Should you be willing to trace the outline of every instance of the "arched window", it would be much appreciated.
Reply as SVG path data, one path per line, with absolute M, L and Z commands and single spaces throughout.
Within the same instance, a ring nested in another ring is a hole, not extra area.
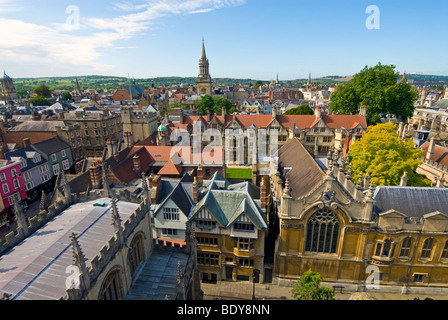
M 448 241 L 446 241 L 442 252 L 441 258 L 443 259 L 447 259 L 448 257 Z
M 433 244 L 433 238 L 427 238 L 423 244 L 423 245 L 421 253 L 421 258 L 430 258 L 432 250 Z
M 335 214 L 330 209 L 322 209 L 315 212 L 310 218 L 307 224 L 306 245 L 305 251 L 327 253 L 336 253 L 339 233 L 339 221 Z
M 117 269 L 109 273 L 104 282 L 102 288 L 100 292 L 99 300 L 119 300 L 124 298 L 123 296 L 120 279 L 120 271 L 121 270 Z
M 130 247 L 128 255 L 128 260 L 132 276 L 136 272 L 139 266 L 143 261 L 144 260 L 143 247 L 143 236 L 140 234 L 135 237 Z

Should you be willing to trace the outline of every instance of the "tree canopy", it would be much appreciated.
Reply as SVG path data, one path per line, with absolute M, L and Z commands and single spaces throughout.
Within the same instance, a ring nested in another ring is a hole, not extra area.
M 48 86 L 44 85 L 40 85 L 40 86 L 35 89 L 34 88 L 34 93 L 38 94 L 36 95 L 38 96 L 46 98 L 51 97 L 51 92 Z
M 308 105 L 306 104 L 304 104 L 297 107 L 288 110 L 283 114 L 286 115 L 313 115 L 314 113 L 313 109 Z
M 212 114 L 216 113 L 221 116 L 222 112 L 222 108 L 225 107 L 228 114 L 233 114 L 236 110 L 235 106 L 232 101 L 222 96 L 215 96 L 214 98 L 209 95 L 205 95 L 201 97 L 201 100 L 197 107 L 201 115 L 206 115 L 208 111 Z
M 369 171 L 371 179 L 370 180 L 374 186 L 382 185 L 391 186 L 398 186 L 404 173 L 407 172 L 408 179 L 407 186 L 430 186 L 432 182 L 421 175 L 414 172 L 421 162 L 422 150 L 414 147 L 414 143 L 412 139 L 401 140 L 397 135 L 397 130 L 398 126 L 390 122 L 382 124 L 378 124 L 374 126 L 370 126 L 364 136 L 350 147 L 349 156 L 352 167 L 353 181 L 356 182 L 361 172 L 365 174 Z
M 34 106 L 50 106 L 51 104 L 46 98 L 39 96 L 38 96 L 29 100 L 29 103 L 33 105 Z
M 319 273 L 315 272 L 310 269 L 301 276 L 291 291 L 293 298 L 297 300 L 334 300 L 334 291 L 326 286 L 321 287 L 320 284 L 323 279 Z
M 365 105 L 367 110 L 367 120 L 371 123 L 377 123 L 382 116 L 389 114 L 405 120 L 413 115 L 414 107 L 414 103 L 417 98 L 418 92 L 404 79 L 399 83 L 399 72 L 395 71 L 395 65 L 383 65 L 379 62 L 376 66 L 372 67 L 367 66 L 353 77 L 348 83 L 339 85 L 330 98 L 330 112 L 335 112 L 341 114 L 358 114 L 361 105 Z

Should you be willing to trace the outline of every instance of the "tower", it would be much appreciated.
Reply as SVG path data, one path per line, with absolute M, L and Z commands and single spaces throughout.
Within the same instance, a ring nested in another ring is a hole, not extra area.
M 197 81 L 197 90 L 198 94 L 204 94 L 211 95 L 212 91 L 212 81 L 211 77 L 209 73 L 209 62 L 206 56 L 204 40 L 202 42 L 202 54 L 201 58 L 199 62 L 199 75 Z
M 306 88 L 307 86 L 307 92 L 311 92 L 312 90 L 312 84 L 311 73 L 309 73 L 309 75 L 307 84 Z
M 13 81 L 4 71 L 4 75 L 1 81 L 1 91 L 2 97 L 5 102 L 8 102 L 13 100 L 18 99 L 18 98 L 15 87 L 14 86 Z

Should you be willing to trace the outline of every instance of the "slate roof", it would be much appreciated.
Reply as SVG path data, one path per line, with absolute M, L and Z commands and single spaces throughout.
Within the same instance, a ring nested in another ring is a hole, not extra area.
M 42 154 L 47 156 L 60 151 L 63 150 L 68 149 L 71 147 L 67 143 L 58 137 L 55 137 L 32 145 L 31 147 Z
M 287 172 L 286 177 L 288 178 L 291 196 L 294 198 L 299 198 L 306 195 L 322 182 L 326 175 L 322 169 L 322 168 L 304 146 L 297 138 L 290 139 L 277 151 L 278 163 L 281 169 L 288 168 L 292 168 Z
M 204 183 L 206 193 L 196 205 L 190 217 L 192 217 L 205 206 L 209 211 L 223 227 L 229 227 L 243 214 L 247 216 L 258 229 L 263 229 L 267 228 L 267 224 L 266 219 L 256 199 L 252 197 L 255 191 L 256 196 L 257 186 L 248 186 L 249 182 L 232 185 L 217 171 L 212 178 Z M 259 200 L 259 192 L 258 197 Z
M 385 212 L 392 209 L 400 212 L 410 217 L 422 217 L 423 215 L 437 211 L 448 215 L 448 188 L 420 187 L 406 187 L 384 186 L 375 187 L 373 198 L 375 200 L 374 211 L 377 213 Z
M 12 160 L 16 157 L 20 157 L 26 160 L 27 166 L 20 171 L 24 172 L 33 168 L 37 166 L 39 166 L 47 162 L 45 158 L 41 156 L 41 161 L 40 161 L 36 163 L 31 159 L 33 155 L 33 153 L 37 152 L 30 146 L 31 147 L 27 147 L 16 150 L 6 153 L 6 158 L 10 160 Z M 31 156 L 30 158 L 28 157 Z
M 0 260 L 0 292 L 10 294 L 12 300 L 55 300 L 65 295 L 66 291 L 67 267 L 73 265 L 72 248 L 70 236 L 73 232 L 79 235 L 78 240 L 87 260 L 86 265 L 90 268 L 90 262 L 115 234 L 112 224 L 110 199 L 106 198 L 97 200 L 75 204 L 56 216 L 37 231 L 15 246 L 13 250 L 3 254 Z M 128 220 L 131 214 L 137 209 L 138 205 L 133 203 L 118 201 L 116 206 L 123 221 Z M 92 206 L 96 201 L 104 201 L 107 205 L 103 207 Z
M 56 127 L 59 126 L 63 126 L 65 125 L 64 121 L 26 121 L 13 127 L 8 129 L 8 131 L 13 132 L 56 132 Z
M 192 187 L 193 179 L 187 174 L 176 183 L 175 181 L 166 181 L 162 180 L 162 185 L 161 198 L 162 200 L 155 211 L 156 216 L 160 209 L 170 198 L 174 202 L 183 213 L 188 217 L 194 204 L 192 199 L 193 195 Z

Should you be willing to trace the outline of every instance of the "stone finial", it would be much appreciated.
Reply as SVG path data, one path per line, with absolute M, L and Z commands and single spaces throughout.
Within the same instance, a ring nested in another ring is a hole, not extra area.
M 289 178 L 286 177 L 284 190 L 283 191 L 283 196 L 287 197 L 291 197 L 289 182 Z
M 182 266 L 181 261 L 178 261 L 177 272 L 177 281 L 178 285 L 182 285 L 183 274 L 183 270 Z
M 366 193 L 366 200 L 372 200 L 373 198 L 373 184 L 374 183 L 370 182 Z
M 112 224 L 114 227 L 115 232 L 117 232 L 121 234 L 123 230 L 121 224 L 122 220 L 119 214 L 118 209 L 116 204 L 116 200 L 114 197 L 111 199 L 112 213 Z
M 400 186 L 406 186 L 407 184 L 408 179 L 406 170 L 401 178 L 400 182 Z
M 17 220 L 17 224 L 19 228 L 23 231 L 26 237 L 29 233 L 28 222 L 24 212 L 22 206 L 19 202 L 18 197 L 20 197 L 20 195 L 14 195 L 10 198 L 12 198 L 12 204 L 14 208 L 14 212 L 16 216 Z
M 363 189 L 363 172 L 360 172 L 359 177 L 356 184 L 357 189 Z
M 42 192 L 40 204 L 39 206 L 40 212 L 47 212 L 48 208 L 48 197 L 44 190 L 42 190 Z
M 83 272 L 87 270 L 86 266 L 86 262 L 87 260 L 85 257 L 83 253 L 77 237 L 78 235 L 74 233 L 72 233 L 70 237 L 71 238 L 72 246 L 73 265 L 77 266 L 80 270 L 80 272 Z

